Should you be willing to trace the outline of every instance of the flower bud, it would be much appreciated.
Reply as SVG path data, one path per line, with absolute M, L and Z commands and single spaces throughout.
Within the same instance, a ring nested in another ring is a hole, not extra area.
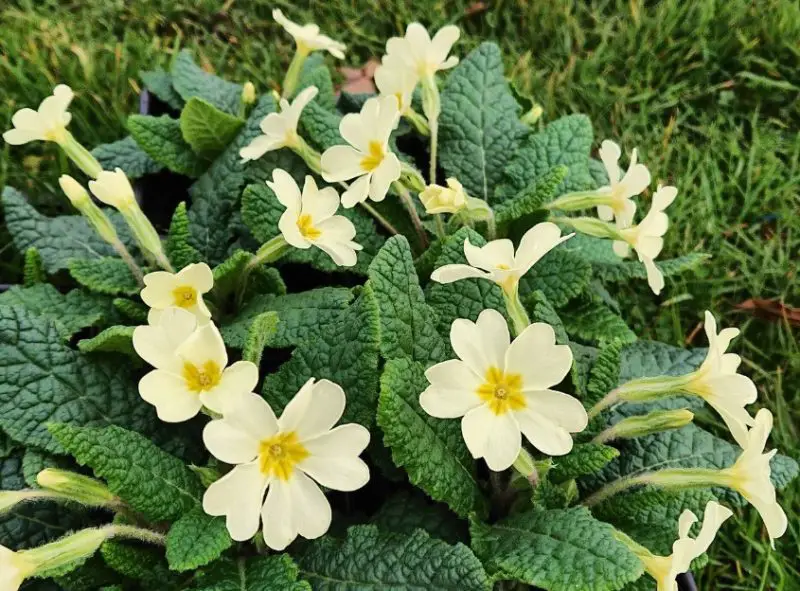
M 536 123 L 540 118 L 543 113 L 543 109 L 541 105 L 535 103 L 530 110 L 521 117 L 521 123 L 528 125 L 532 125 Z
M 62 190 L 69 199 L 73 206 L 80 210 L 84 206 L 91 201 L 89 194 L 85 188 L 72 177 L 68 175 L 61 175 L 59 178 L 59 183 Z
M 24 557 L 32 567 L 35 576 L 44 578 L 63 574 L 74 568 L 74 563 L 78 561 L 84 561 L 93 555 L 103 543 L 113 535 L 112 526 L 94 529 L 86 529 L 63 537 L 51 543 L 25 551 Z
M 256 91 L 255 87 L 253 83 L 248 80 L 244 85 L 242 90 L 241 97 L 241 102 L 246 105 L 249 105 L 254 103 L 256 99 Z
M 137 205 L 133 189 L 126 175 L 120 168 L 116 168 L 114 172 L 108 171 L 103 171 L 99 173 L 96 180 L 89 182 L 89 187 L 92 192 L 99 200 L 120 210 L 124 210 Z
M 428 186 L 419 195 L 420 199 L 425 207 L 426 211 L 430 214 L 447 213 L 455 213 L 467 206 L 466 196 L 464 192 L 463 187 L 455 178 L 447 178 L 447 188 L 433 184 Z
M 694 414 L 687 409 L 678 409 L 676 410 L 657 410 L 641 416 L 631 416 L 621 420 L 598 435 L 594 441 L 600 443 L 618 439 L 629 439 L 669 430 L 681 428 L 692 422 Z
M 65 470 L 48 468 L 39 472 L 37 476 L 37 483 L 43 488 L 60 493 L 82 504 L 94 506 L 107 506 L 117 503 L 117 498 L 101 481 L 79 474 Z
M 15 552 L 3 546 L 0 546 L 0 587 L 5 591 L 17 591 L 25 579 L 34 572 L 34 566 L 32 562 L 26 558 L 25 554 L 20 552 Z

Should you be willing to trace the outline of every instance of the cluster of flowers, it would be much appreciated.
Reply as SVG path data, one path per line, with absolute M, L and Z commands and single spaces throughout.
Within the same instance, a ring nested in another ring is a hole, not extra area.
M 632 486 L 646 484 L 665 487 L 724 486 L 739 492 L 759 511 L 773 540 L 784 533 L 788 524 L 770 481 L 770 460 L 776 452 L 763 453 L 772 425 L 772 414 L 763 408 L 753 418 L 744 407 L 756 401 L 756 388 L 750 379 L 737 373 L 741 358 L 727 350 L 738 329 L 717 330 L 715 318 L 706 311 L 705 328 L 710 347 L 701 367 L 688 375 L 637 379 L 619 386 L 588 412 L 577 398 L 553 388 L 562 382 L 574 362 L 569 346 L 558 344 L 551 325 L 530 322 L 519 298 L 519 280 L 548 252 L 574 235 L 563 235 L 554 221 L 591 235 L 613 239 L 614 252 L 624 257 L 632 247 L 646 268 L 649 285 L 658 294 L 665 282 L 654 262 L 661 250 L 669 221 L 664 211 L 677 196 L 676 187 L 658 186 L 649 213 L 636 225 L 634 198 L 651 185 L 650 173 L 633 152 L 626 174 L 619 169 L 620 147 L 607 139 L 599 151 L 611 184 L 596 190 L 564 195 L 548 205 L 550 210 L 567 211 L 596 207 L 600 219 L 558 217 L 530 228 L 515 248 L 509 239 L 492 240 L 482 247 L 464 242 L 465 265 L 445 265 L 433 271 L 432 280 L 447 283 L 475 277 L 500 285 L 516 336 L 513 340 L 505 316 L 494 310 L 483 310 L 475 322 L 460 318 L 451 323 L 450 342 L 457 357 L 426 369 L 429 386 L 419 397 L 420 406 L 433 418 L 458 419 L 468 451 L 495 472 L 513 467 L 529 476 L 533 463 L 521 440 L 549 457 L 570 453 L 574 434 L 584 431 L 592 418 L 616 404 L 656 399 L 678 393 L 701 397 L 719 413 L 743 451 L 733 466 L 726 469 L 664 469 L 611 483 L 585 501 L 589 506 Z M 164 422 L 183 422 L 202 412 L 212 417 L 202 436 L 211 455 L 234 468 L 208 487 L 202 505 L 209 515 L 224 516 L 232 539 L 244 541 L 262 529 L 267 546 L 280 551 L 297 537 L 316 538 L 327 532 L 332 510 L 320 487 L 352 492 L 369 481 L 368 467 L 359 457 L 369 442 L 369 430 L 358 424 L 335 425 L 342 416 L 347 398 L 339 385 L 310 377 L 277 418 L 269 404 L 255 392 L 259 369 L 247 360 L 230 364 L 225 346 L 203 297 L 213 286 L 213 275 L 207 264 L 193 264 L 175 273 L 163 253 L 158 235 L 138 208 L 130 184 L 122 171 L 104 171 L 66 130 L 71 90 L 62 85 L 34 111 L 26 108 L 14 115 L 14 129 L 3 135 L 7 142 L 18 144 L 33 140 L 56 141 L 93 180 L 88 186 L 98 199 L 121 210 L 144 252 L 165 270 L 143 275 L 142 299 L 150 308 L 147 325 L 135 328 L 134 350 L 155 369 L 140 380 L 139 392 Z M 297 129 L 302 110 L 317 96 L 317 89 L 309 86 L 261 122 L 262 134 L 241 150 L 243 160 L 255 160 L 272 150 L 290 148 L 328 182 L 343 184 L 341 199 L 335 187 L 319 188 L 310 175 L 301 189 L 286 171 L 276 169 L 267 183 L 286 210 L 278 223 L 281 234 L 261 248 L 250 265 L 272 262 L 287 248 L 321 248 L 338 266 L 354 266 L 360 249 L 353 224 L 336 210 L 385 199 L 392 187 L 401 199 L 410 199 L 408 186 L 416 190 L 428 213 L 462 215 L 465 222 L 492 218 L 489 205 L 467 196 L 457 179 L 447 179 L 447 186 L 426 185 L 419 172 L 401 162 L 391 149 L 390 136 L 402 116 L 431 137 L 431 168 L 435 169 L 439 101 L 435 75 L 459 62 L 448 53 L 460 34 L 456 26 L 443 27 L 432 39 L 422 26 L 414 22 L 403 37 L 390 39 L 375 79 L 381 95 L 366 101 L 360 113 L 343 116 L 339 131 L 347 145 L 334 146 L 319 155 L 303 139 Z M 713 501 L 707 505 L 702 529 L 694 540 L 688 532 L 698 518 L 689 510 L 680 517 L 678 538 L 670 556 L 657 556 L 623 535 L 625 541 L 664 590 L 675 589 L 675 578 L 706 550 L 731 511 Z M 296 40 L 297 52 L 284 83 L 284 98 L 292 95 L 305 56 L 320 48 L 341 59 L 345 46 L 319 33 L 315 25 L 297 26 L 276 10 L 274 16 Z M 73 203 L 128 262 L 132 260 L 107 218 L 75 180 L 62 176 L 62 187 Z M 1 571 L 24 577 L 24 555 L 0 548 Z M 625 418 L 597 437 L 605 441 L 622 436 L 628 427 Z M 413 111 L 412 94 L 421 85 L 424 118 Z

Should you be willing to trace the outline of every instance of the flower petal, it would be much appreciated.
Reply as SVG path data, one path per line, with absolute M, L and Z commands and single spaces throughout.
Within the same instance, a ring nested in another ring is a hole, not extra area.
M 342 195 L 342 199 L 341 203 L 344 208 L 352 208 L 357 204 L 366 201 L 369 193 L 371 174 L 365 174 L 354 181 L 346 191 Z
M 246 146 L 240 149 L 239 154 L 244 161 L 251 161 L 259 159 L 268 152 L 282 148 L 285 143 L 275 138 L 265 135 L 258 135 Z
M 223 419 L 209 421 L 203 431 L 203 442 L 211 454 L 221 461 L 230 464 L 243 464 L 252 462 L 258 457 L 259 449 L 259 439 L 253 437 L 233 422 Z
M 651 258 L 643 256 L 640 253 L 639 257 L 642 263 L 644 264 L 647 275 L 647 280 L 648 284 L 655 295 L 659 295 L 665 285 L 664 278 L 660 270 L 656 266 L 654 262 Z
M 363 153 L 349 146 L 342 145 L 338 145 L 327 149 L 321 156 L 322 177 L 328 182 L 345 181 L 363 175 L 367 172 L 360 164 L 365 157 Z
M 293 398 L 286 406 L 279 420 L 281 431 L 296 431 L 301 441 L 314 437 L 331 429 L 342 416 L 346 401 L 345 393 L 340 386 L 328 380 L 321 380 L 315 383 L 313 379 L 308 380 Z
M 306 178 L 303 190 L 302 199 L 302 205 L 300 213 L 310 215 L 315 225 L 317 225 L 335 214 L 340 204 L 339 195 L 333 187 L 329 187 L 319 190 L 313 178 L 309 174 Z
M 491 279 L 491 274 L 468 265 L 460 264 L 448 264 L 435 269 L 431 275 L 431 280 L 444 284 L 451 283 L 462 279 L 475 278 Z
M 162 311 L 158 319 L 158 325 L 154 326 L 145 325 L 136 327 L 133 334 L 133 346 L 138 355 L 153 367 L 178 372 L 182 367 L 182 363 L 176 352 L 180 345 L 193 333 L 197 326 L 197 319 L 195 315 L 185 310 L 173 306 Z
M 573 440 L 569 432 L 556 424 L 530 406 L 514 414 L 522 432 L 531 444 L 544 454 L 551 456 L 565 455 L 570 452 L 573 446 Z
M 364 117 L 359 113 L 350 113 L 343 116 L 339 125 L 339 132 L 343 139 L 352 146 L 361 152 L 369 153 L 369 144 L 372 139 L 373 129 L 365 125 Z
M 287 209 L 279 219 L 278 228 L 284 238 L 288 244 L 296 248 L 305 249 L 310 248 L 312 243 L 307 239 L 303 235 L 298 225 L 299 215 L 299 210 Z
M 506 320 L 500 313 L 492 309 L 488 309 L 481 312 L 475 324 L 465 319 L 457 319 L 451 324 L 450 338 L 452 347 L 457 356 L 479 376 L 485 376 L 486 372 L 492 367 L 501 369 L 505 367 L 505 355 L 509 345 L 510 337 Z
M 384 157 L 380 165 L 372 172 L 369 189 L 369 197 L 374 201 L 379 202 L 384 200 L 392 183 L 400 178 L 401 170 L 400 162 L 395 154 L 389 152 Z
M 534 226 L 525 233 L 521 239 L 514 258 L 513 268 L 517 269 L 520 275 L 524 275 L 527 271 L 547 253 L 561 243 L 571 238 L 574 234 L 562 237 L 560 227 L 550 222 L 543 222 Z
M 468 412 L 461 421 L 462 434 L 470 453 L 476 458 L 484 458 L 489 468 L 494 471 L 502 471 L 510 467 L 519 455 L 521 448 L 521 436 L 519 427 L 513 413 L 507 412 L 500 415 L 494 414 L 487 405 L 482 405 Z
M 235 466 L 229 473 L 210 485 L 203 497 L 203 508 L 206 513 L 213 516 L 226 516 L 226 525 L 229 533 L 235 541 L 246 541 L 253 537 L 258 530 L 261 507 L 265 492 L 270 480 L 260 472 L 257 462 Z
M 290 210 L 299 211 L 301 207 L 301 193 L 299 188 L 293 177 L 289 173 L 282 169 L 274 169 L 272 177 L 272 181 L 266 181 L 266 183 L 276 196 L 279 202 L 285 207 Z
M 185 421 L 197 415 L 202 407 L 202 402 L 196 394 L 188 390 L 184 381 L 181 377 L 163 370 L 157 369 L 145 375 L 138 384 L 139 395 L 147 402 L 155 406 L 158 417 L 165 422 L 175 423 Z
M 369 431 L 359 424 L 345 424 L 314 438 L 302 442 L 311 455 L 297 466 L 324 487 L 342 491 L 352 491 L 363 487 L 369 479 L 369 470 L 365 463 L 358 457 L 368 445 L 370 437 Z
M 620 180 L 621 173 L 618 163 L 621 156 L 621 150 L 618 144 L 610 140 L 604 140 L 601 144 L 599 151 L 600 158 L 604 165 L 611 184 L 614 185 Z
M 538 390 L 543 390 L 560 383 L 570 371 L 572 365 L 573 355 L 568 345 L 555 345 L 555 333 L 552 327 L 545 323 L 533 323 L 526 328 L 511 344 L 505 353 L 504 368 L 509 372 L 522 374 L 523 378 L 523 390 L 527 391 Z
M 483 382 L 483 378 L 476 373 L 464 362 L 458 359 L 453 359 L 432 366 L 426 370 L 425 375 L 431 385 L 420 394 L 419 402 L 424 411 L 432 416 L 439 418 L 457 418 L 483 403 L 477 394 L 477 390 Z
M 260 441 L 274 436 L 279 430 L 278 421 L 270 405 L 260 396 L 253 392 L 241 398 L 237 406 L 225 409 L 224 420 L 234 425 L 254 439 Z
M 175 275 L 164 271 L 155 271 L 144 276 L 144 281 L 145 287 L 141 290 L 140 295 L 145 304 L 153 308 L 163 309 L 173 305 L 174 299 L 173 290 L 178 286 Z
M 514 258 L 514 250 L 513 243 L 507 239 L 501 239 L 492 241 L 481 247 L 473 246 L 467 237 L 464 243 L 464 252 L 468 262 L 472 266 L 488 271 L 492 271 L 502 266 L 508 269 L 514 268 L 515 263 Z
M 191 285 L 200 294 L 204 294 L 212 289 L 214 281 L 212 272 L 209 266 L 205 263 L 196 263 L 187 266 L 177 273 L 176 280 L 179 285 Z
M 298 535 L 297 527 L 294 523 L 293 506 L 295 501 L 292 497 L 292 491 L 287 483 L 279 479 L 273 479 L 267 491 L 266 499 L 261 510 L 261 517 L 263 524 L 263 535 L 267 546 L 276 551 L 283 551 Z
M 587 427 L 588 421 L 587 413 L 581 402 L 573 396 L 554 390 L 542 390 L 525 393 L 527 405 L 531 412 L 541 415 L 549 421 L 571 433 L 581 432 Z
M 319 486 L 301 471 L 295 471 L 286 485 L 292 498 L 291 508 L 293 513 L 292 518 L 293 525 L 296 526 L 297 532 L 306 539 L 317 539 L 326 533 L 330 527 L 332 516 L 331 506 Z
M 216 363 L 221 371 L 227 364 L 227 353 L 224 342 L 218 329 L 212 322 L 199 327 L 183 342 L 176 352 L 180 357 L 198 367 L 202 366 L 209 361 Z

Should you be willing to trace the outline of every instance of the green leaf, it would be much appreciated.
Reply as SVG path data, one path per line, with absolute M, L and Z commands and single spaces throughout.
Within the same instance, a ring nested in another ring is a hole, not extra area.
M 42 215 L 31 206 L 24 195 L 12 187 L 7 186 L 3 189 L 2 198 L 5 222 L 17 250 L 23 253 L 33 246 L 40 252 L 46 272 L 53 274 L 67 267 L 70 259 L 94 259 L 115 255 L 113 248 L 96 234 L 82 215 L 69 215 L 50 218 Z M 121 216 L 115 212 L 111 212 L 109 216 L 123 242 L 129 249 L 133 247 L 133 241 Z
M 591 264 L 593 275 L 597 278 L 607 282 L 621 282 L 633 279 L 646 279 L 646 270 L 641 262 L 629 259 L 623 259 L 614 254 L 611 241 L 579 234 L 566 243 L 567 248 L 582 259 Z M 710 255 L 703 253 L 692 253 L 673 259 L 656 261 L 656 265 L 665 277 L 677 275 L 696 269 L 709 259 Z
M 398 359 L 387 362 L 381 380 L 381 388 L 377 419 L 384 434 L 384 442 L 391 449 L 394 462 L 408 472 L 410 481 L 428 494 L 434 500 L 445 502 L 457 515 L 466 516 L 473 512 L 485 513 L 486 505 L 476 475 L 476 464 L 463 440 L 459 421 L 438 419 L 430 416 L 419 406 L 419 396 L 429 385 L 424 373 L 424 366 L 407 359 Z
M 406 491 L 401 491 L 390 496 L 377 512 L 371 517 L 370 522 L 383 531 L 410 535 L 417 529 L 423 529 L 432 537 L 454 544 L 468 539 L 467 523 L 460 519 L 443 504 L 432 502 L 420 493 L 410 493 Z
M 572 342 L 568 343 L 573 354 L 573 365 L 571 371 L 571 377 L 577 393 L 581 396 L 585 396 L 589 379 L 590 371 L 599 354 L 599 349 L 578 343 Z
M 269 556 L 258 556 L 245 559 L 241 557 L 237 562 L 226 560 L 219 561 L 195 575 L 195 585 L 193 589 L 200 591 L 310 591 L 311 587 L 308 582 L 298 580 L 299 570 L 297 566 L 287 554 L 280 554 Z
M 181 517 L 172 526 L 167 534 L 166 543 L 166 556 L 171 569 L 180 572 L 192 570 L 205 565 L 219 558 L 224 551 L 231 547 L 233 542 L 226 528 L 225 518 L 208 516 L 200 506 Z
M 624 320 L 601 301 L 594 299 L 583 298 L 580 302 L 561 311 L 560 315 L 568 334 L 577 339 L 588 342 L 596 342 L 600 343 L 618 341 L 624 343 L 630 343 L 637 339 L 636 335 L 627 325 Z
M 506 200 L 518 194 L 546 175 L 555 167 L 561 165 L 567 166 L 568 172 L 566 179 L 557 189 L 556 194 L 591 189 L 596 186 L 589 168 L 589 155 L 594 139 L 590 120 L 584 115 L 569 115 L 549 123 L 541 132 L 529 135 L 522 143 L 507 165 L 503 175 L 504 184 L 500 190 Z
M 151 434 L 156 424 L 155 413 L 139 397 L 135 383 L 127 368 L 106 361 L 89 358 L 70 348 L 62 342 L 55 322 L 18 307 L 0 306 L 0 413 L 0 426 L 16 441 L 41 448 L 52 453 L 64 453 L 62 448 L 47 431 L 46 424 L 50 422 L 62 422 L 78 426 L 85 425 L 100 426 L 117 424 Z
M 309 139 L 312 145 L 321 152 L 333 146 L 345 143 L 339 132 L 339 127 L 342 117 L 336 113 L 329 110 L 317 103 L 316 98 L 303 109 L 299 123 L 302 136 Z
M 78 342 L 78 348 L 83 353 L 121 353 L 139 360 L 138 354 L 134 351 L 132 340 L 135 327 L 131 326 L 111 326 L 90 339 L 83 339 Z
M 592 270 L 591 266 L 570 252 L 565 246 L 569 241 L 564 245 L 557 247 L 549 252 L 531 268 L 531 270 L 520 280 L 520 293 L 523 301 L 531 291 L 541 290 L 555 308 L 562 308 L 572 299 L 584 291 L 590 283 Z
M 245 123 L 244 119 L 229 114 L 219 109 L 210 103 L 198 97 L 192 97 L 186 104 L 180 115 L 180 128 L 184 138 L 196 153 L 206 157 L 213 157 L 219 154 L 227 145 L 233 141 Z
M 275 412 L 279 412 L 309 378 L 328 379 L 340 385 L 348 396 L 343 421 L 356 422 L 368 427 L 374 423 L 378 395 L 379 319 L 377 304 L 371 287 L 368 283 L 362 290 L 358 298 L 334 321 L 321 328 L 313 339 L 300 343 L 292 353 L 292 357 L 275 373 L 265 377 L 262 391 Z
M 553 468 L 549 473 L 550 478 L 557 483 L 564 482 L 586 474 L 591 474 L 597 472 L 621 454 L 615 447 L 596 443 L 584 443 L 575 445 L 570 453 L 555 459 Z
M 173 214 L 166 241 L 165 246 L 166 253 L 170 261 L 176 269 L 181 269 L 192 263 L 202 262 L 202 254 L 195 249 L 190 243 L 191 238 L 189 220 L 187 213 L 185 202 L 180 202 L 176 208 Z
M 490 527 L 473 521 L 471 529 L 473 547 L 490 572 L 495 572 L 498 578 L 517 581 L 554 591 L 615 591 L 642 575 L 643 567 L 639 559 L 614 537 L 614 527 L 596 520 L 584 506 L 561 510 L 531 511 L 513 516 Z
M 243 349 L 242 359 L 253 363 L 257 366 L 260 365 L 263 350 L 274 336 L 277 331 L 279 320 L 278 314 L 274 312 L 265 312 L 256 317 L 251 323 Z
M 59 331 L 65 339 L 69 339 L 74 334 L 85 328 L 97 325 L 104 319 L 106 308 L 96 299 L 82 291 L 77 289 L 63 294 L 50 284 L 43 283 L 29 287 L 12 286 L 8 291 L 0 294 L 0 305 L 22 307 L 34 315 L 44 317 L 52 321 L 59 327 Z
M 311 582 L 314 589 L 321 591 L 342 591 L 372 589 L 405 589 L 417 591 L 465 591 L 490 590 L 492 585 L 481 564 L 471 551 L 462 544 L 451 545 L 430 537 L 423 530 L 417 530 L 410 535 L 383 533 L 373 526 L 357 526 L 349 528 L 345 541 L 326 537 L 313 541 L 298 560 L 302 576 Z
M 58 538 L 75 529 L 91 523 L 84 512 L 55 503 L 17 504 L 0 517 L 0 539 L 3 545 L 14 551 L 39 546 Z M 19 450 L 0 460 L 0 490 L 20 490 L 27 487 L 23 474 L 23 451 Z
M 69 272 L 76 281 L 88 289 L 97 293 L 112 295 L 137 295 L 142 288 L 125 263 L 122 259 L 113 257 L 106 257 L 92 260 L 74 259 L 68 262 Z
M 275 111 L 275 102 L 268 93 L 262 96 L 250 113 L 245 125 L 235 139 L 211 165 L 208 169 L 190 188 L 192 203 L 189 213 L 192 246 L 199 251 L 206 262 L 211 265 L 217 264 L 225 259 L 236 236 L 234 218 L 238 213 L 241 190 L 245 183 L 244 164 L 239 154 L 240 149 L 249 144 L 251 140 L 261 133 L 260 123 L 267 114 Z M 270 154 L 259 160 L 265 160 Z
M 225 80 L 207 72 L 197 65 L 194 61 L 190 51 L 184 49 L 176 57 L 171 67 L 172 83 L 173 87 L 182 98 L 187 101 L 194 97 L 198 97 L 207 101 L 216 107 L 230 114 L 238 113 L 241 98 L 242 86 Z
M 622 343 L 617 342 L 603 346 L 589 373 L 589 378 L 586 389 L 585 405 L 589 408 L 598 402 L 619 384 L 619 379 Z M 631 346 L 635 347 L 648 342 L 640 342 Z
M 244 347 L 250 327 L 255 319 L 264 313 L 270 311 L 276 312 L 278 316 L 277 332 L 269 338 L 267 345 L 273 347 L 289 347 L 313 339 L 323 327 L 335 322 L 353 299 L 351 289 L 334 287 L 324 287 L 304 292 L 282 295 L 266 294 L 257 296 L 238 311 L 233 321 L 221 327 L 221 332 L 225 341 L 228 346 L 241 349 Z
M 91 467 L 96 476 L 105 480 L 111 491 L 152 521 L 175 520 L 198 506 L 203 488 L 196 476 L 182 461 L 160 449 L 148 439 L 138 433 L 114 426 L 100 428 L 92 427 L 78 427 L 62 424 L 51 424 L 50 431 L 63 447 L 82 465 Z
M 132 136 L 128 136 L 120 140 L 110 143 L 99 145 L 92 150 L 92 154 L 98 161 L 104 170 L 113 170 L 118 167 L 122 169 L 128 178 L 132 180 L 161 171 L 165 166 L 156 161 L 140 147 Z
M 357 264 L 353 267 L 341 267 L 335 264 L 328 255 L 318 248 L 312 247 L 308 249 L 291 249 L 289 253 L 281 259 L 281 263 L 309 264 L 317 269 L 327 272 L 355 272 L 361 274 L 366 274 L 368 266 L 383 244 L 384 239 L 377 231 L 371 217 L 360 208 L 341 209 L 336 213 L 351 220 L 356 228 L 356 241 L 364 247 L 358 254 Z M 263 183 L 247 185 L 242 197 L 242 215 L 244 222 L 259 242 L 264 243 L 279 234 L 278 222 L 285 210 L 269 187 Z
M 183 107 L 184 101 L 180 95 L 173 86 L 172 77 L 169 73 L 160 68 L 150 71 L 140 71 L 139 74 L 146 88 L 160 100 L 176 111 L 180 111 Z
M 664 556 L 672 554 L 672 545 L 678 538 L 678 521 L 683 511 L 687 509 L 702 517 L 707 502 L 717 499 L 709 489 L 666 490 L 646 487 L 635 491 L 616 495 L 600 505 L 595 510 L 596 517 L 612 523 L 653 552 Z
M 42 258 L 39 252 L 34 246 L 25 250 L 24 256 L 23 283 L 24 287 L 29 287 L 46 282 L 46 275 Z
M 433 313 L 426 303 L 424 295 L 418 281 L 408 241 L 402 236 L 395 236 L 387 240 L 370 265 L 368 276 L 373 287 L 379 310 L 381 330 L 381 353 L 386 360 L 404 358 L 428 364 L 443 361 L 447 353 L 444 341 L 436 330 Z
M 127 127 L 137 144 L 154 160 L 162 164 L 174 172 L 191 177 L 197 177 L 206 169 L 207 163 L 194 153 L 191 146 L 183 138 L 180 121 L 167 115 L 157 117 L 145 115 L 130 115 L 127 121 Z
M 494 194 L 494 188 L 502 178 L 503 171 L 522 137 L 527 133 L 527 129 L 519 120 L 520 108 L 510 91 L 503 72 L 502 56 L 499 47 L 493 43 L 485 42 L 473 51 L 449 74 L 441 94 L 441 114 L 439 120 L 439 160 L 447 175 L 457 177 L 470 195 L 491 202 Z
M 178 574 L 170 571 L 164 556 L 163 549 L 158 549 L 150 545 L 138 544 L 133 542 L 112 540 L 104 543 L 99 550 L 106 564 L 119 574 L 154 585 L 158 584 L 153 590 L 158 589 L 169 588 L 179 582 Z
M 94 591 L 98 589 L 105 589 L 109 585 L 119 580 L 118 574 L 107 566 L 99 555 L 95 554 L 84 563 L 71 572 L 54 578 L 54 587 L 50 587 L 47 581 L 37 581 L 48 585 L 45 589 L 28 584 L 22 588 L 26 591 L 43 591 L 47 590 L 70 591 Z
M 491 281 L 475 278 L 471 278 L 448 284 L 442 284 L 431 281 L 427 288 L 427 299 L 437 318 L 437 327 L 440 334 L 448 336 L 453 321 L 459 318 L 465 318 L 474 322 L 483 309 L 494 309 L 506 316 L 506 308 L 501 289 Z M 464 243 L 467 238 L 474 246 L 483 246 L 486 242 L 484 238 L 471 228 L 465 227 L 445 239 L 434 267 L 435 268 L 448 264 L 466 264 L 466 258 L 464 254 Z M 449 348 L 449 336 L 447 344 Z
M 525 299 L 525 303 L 530 312 L 530 320 L 533 322 L 543 322 L 550 325 L 554 330 L 557 344 L 565 345 L 569 343 L 569 339 L 563 323 L 560 317 L 552 305 L 542 291 L 536 290 Z
M 566 166 L 556 166 L 513 197 L 503 202 L 495 208 L 495 218 L 498 225 L 507 224 L 524 216 L 535 212 L 554 198 L 559 187 L 566 177 L 568 170 Z
M 330 72 L 326 64 L 322 53 L 317 52 L 309 56 L 303 65 L 294 96 L 307 87 L 315 85 L 318 89 L 318 93 L 312 104 L 319 105 L 329 111 L 334 111 L 336 108 L 336 99 L 333 83 Z
M 139 302 L 135 302 L 131 300 L 123 298 L 113 298 L 112 303 L 115 310 L 125 319 L 129 320 L 136 324 L 146 324 L 149 308 L 145 305 Z

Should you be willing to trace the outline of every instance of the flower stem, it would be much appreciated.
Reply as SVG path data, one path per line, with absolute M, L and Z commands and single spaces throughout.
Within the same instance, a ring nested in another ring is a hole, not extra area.
M 285 240 L 282 235 L 278 235 L 262 245 L 253 258 L 249 261 L 240 274 L 236 300 L 237 306 L 242 304 L 250 275 L 254 269 L 262 264 L 274 262 L 284 255 L 290 249 L 290 245 Z
M 567 211 L 573 211 L 585 209 L 601 205 L 610 205 L 611 197 L 597 191 L 583 191 L 565 194 L 561 196 L 549 203 L 542 206 L 543 209 Z
M 117 239 L 116 241 L 111 244 L 114 249 L 126 264 L 140 287 L 144 287 L 143 277 L 143 273 L 142 271 L 130 253 L 121 241 Z
M 437 160 L 438 150 L 438 116 L 437 118 L 429 120 L 430 138 L 430 154 L 429 177 L 429 183 L 434 184 L 436 183 Z
M 428 238 L 410 194 L 407 188 L 402 183 L 395 181 L 393 185 L 410 216 L 411 220 L 420 239 L 420 242 L 423 248 L 427 248 L 429 243 Z
M 410 107 L 404 115 L 404 116 L 415 128 L 417 132 L 424 136 L 429 136 L 431 132 L 428 122 L 425 118 L 411 108 Z
M 77 141 L 69 132 L 65 130 L 63 138 L 57 142 L 64 152 L 70 159 L 77 166 L 89 177 L 96 179 L 103 169 L 97 159 L 92 155 L 90 151 Z
M 437 231 L 437 236 L 440 238 L 444 238 L 446 235 L 446 231 L 444 223 L 441 214 L 435 214 L 434 217 L 436 223 Z
M 526 311 L 520 300 L 517 287 L 510 295 L 505 289 L 503 293 L 507 311 L 512 320 L 515 336 L 519 336 L 531 323 Z
M 390 222 L 373 207 L 365 201 L 360 203 L 361 207 L 362 207 L 371 215 L 388 231 L 393 235 L 396 235 L 400 233 Z
M 727 486 L 724 475 L 720 470 L 700 468 L 674 468 L 644 473 L 633 477 L 624 477 L 614 481 L 601 488 L 584 500 L 582 504 L 589 507 L 599 504 L 612 496 L 638 485 L 654 485 L 662 488 L 679 489 L 720 486 Z
M 308 49 L 298 46 L 288 68 L 283 82 L 282 93 L 282 98 L 289 99 L 294 93 L 296 89 L 302 69 L 304 63 L 309 54 Z

